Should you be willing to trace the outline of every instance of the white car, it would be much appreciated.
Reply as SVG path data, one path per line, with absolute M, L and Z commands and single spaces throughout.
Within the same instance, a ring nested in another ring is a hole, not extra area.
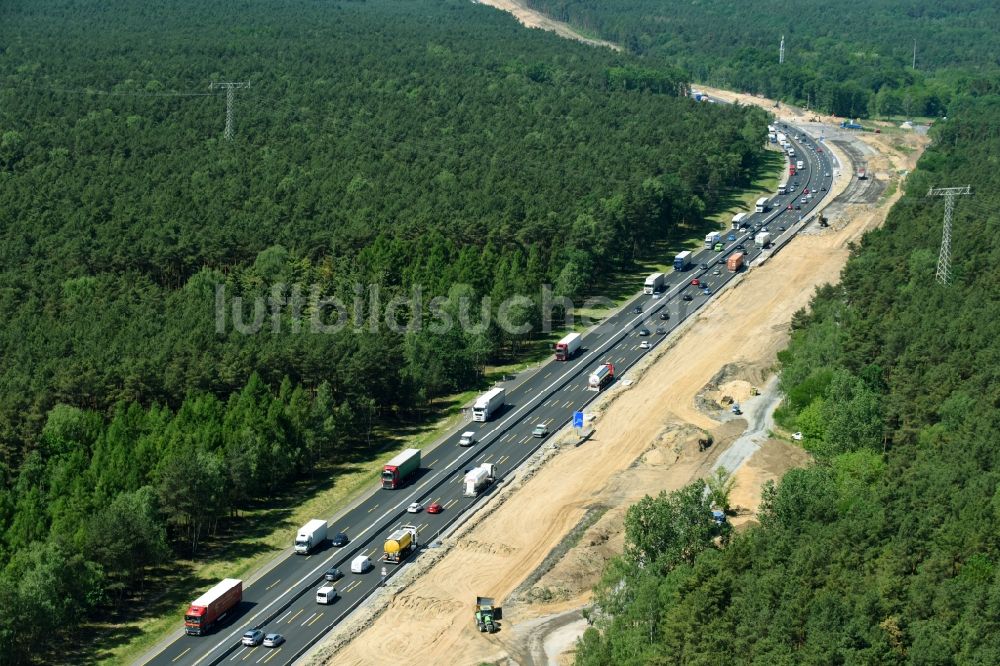
M 804 438 L 802 432 L 794 432 L 792 436 L 793 440 L 800 441 Z
M 417 502 L 414 502 L 407 507 L 406 511 L 409 513 L 417 513 L 422 512 L 423 508 L 421 504 Z
M 648 341 L 643 340 L 639 345 L 640 349 L 650 349 L 651 345 L 649 341 Z

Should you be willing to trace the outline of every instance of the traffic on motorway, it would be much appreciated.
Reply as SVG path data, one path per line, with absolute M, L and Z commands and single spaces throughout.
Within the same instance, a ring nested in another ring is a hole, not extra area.
M 332 521 L 312 521 L 296 534 L 294 551 L 279 558 L 251 584 L 229 578 L 202 595 L 179 621 L 187 630 L 145 663 L 154 665 L 243 663 L 276 665 L 293 663 L 422 550 L 435 547 L 435 539 L 472 507 L 497 491 L 498 484 L 596 397 L 759 256 L 772 242 L 782 243 L 798 230 L 796 226 L 829 191 L 834 173 L 828 152 L 798 129 L 779 125 L 795 153 L 789 164 L 803 163 L 787 178 L 786 193 L 770 197 L 763 212 L 751 212 L 698 251 L 685 258 L 683 269 L 662 275 L 652 294 L 642 294 L 569 346 L 574 347 L 564 360 L 553 360 L 514 386 L 504 388 L 502 398 L 488 397 L 478 417 L 431 450 L 387 461 L 382 487 Z M 202 635 L 191 635 L 210 621 L 215 624 Z

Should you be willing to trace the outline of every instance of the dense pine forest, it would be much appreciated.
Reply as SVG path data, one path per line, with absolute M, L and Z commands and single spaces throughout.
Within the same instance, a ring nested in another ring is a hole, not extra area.
M 610 565 L 596 593 L 595 627 L 586 632 L 577 655 L 577 664 L 1000 664 L 1000 544 L 996 522 L 1000 519 L 1000 373 L 1000 242 L 997 235 L 1000 175 L 995 167 L 1000 147 L 1000 97 L 956 99 L 954 115 L 936 126 L 933 143 L 907 182 L 905 195 L 891 211 L 883 228 L 868 234 L 849 260 L 840 284 L 819 289 L 809 308 L 793 317 L 791 345 L 781 355 L 781 386 L 787 398 L 776 417 L 787 427 L 804 432 L 804 443 L 817 458 L 814 466 L 789 472 L 777 487 L 766 488 L 759 526 L 737 536 L 724 535 L 724 547 L 707 528 L 699 487 L 645 501 L 629 510 L 625 554 Z M 953 241 L 953 281 L 945 287 L 934 280 L 944 205 L 940 198 L 926 196 L 930 187 L 970 184 L 973 192 L 956 206 Z
M 678 95 L 687 85 L 676 70 L 522 29 L 510 16 L 460 0 L 246 3 L 13 0 L 0 6 L 0 359 L 0 608 L 0 642 L 5 661 L 20 661 L 53 636 L 139 600 L 157 583 L 148 566 L 201 555 L 205 539 L 222 539 L 239 511 L 309 473 L 332 474 L 338 463 L 367 450 L 379 450 L 378 426 L 418 417 L 434 397 L 479 386 L 485 365 L 511 358 L 541 326 L 540 287 L 577 299 L 678 230 L 697 224 L 728 190 L 744 184 L 761 159 L 765 114 L 748 108 L 703 108 Z M 384 313 L 368 299 L 377 290 L 382 304 L 417 289 L 454 315 L 463 297 L 496 305 L 516 293 L 530 298 L 510 315 L 531 330 L 510 333 L 501 327 L 402 330 L 377 324 Z M 253 335 L 241 331 L 229 309 L 220 327 L 217 300 L 264 298 L 292 302 L 295 285 L 350 304 L 359 301 L 362 325 L 319 334 L 307 325 L 317 308 L 296 318 L 290 305 Z M 234 92 L 232 141 L 224 139 L 226 94 L 211 82 L 245 82 L 250 86 Z
M 994 78 L 1000 58 L 1000 6 L 987 0 L 960 0 L 852 1 L 820 4 L 806 0 L 758 0 L 754 2 L 668 2 L 664 0 L 526 0 L 526 5 L 615 42 L 653 62 L 665 62 L 684 68 L 696 81 L 802 104 L 841 116 L 945 116 L 954 91 L 988 85 L 982 79 L 984 72 Z M 784 36 L 786 49 L 785 62 L 779 65 L 779 46 Z

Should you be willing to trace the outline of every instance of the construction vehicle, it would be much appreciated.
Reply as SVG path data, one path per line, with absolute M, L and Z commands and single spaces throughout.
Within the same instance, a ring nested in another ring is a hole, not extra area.
M 499 629 L 497 622 L 501 619 L 501 609 L 494 606 L 494 599 L 485 597 L 477 597 L 475 609 L 475 621 L 480 632 L 496 633 Z

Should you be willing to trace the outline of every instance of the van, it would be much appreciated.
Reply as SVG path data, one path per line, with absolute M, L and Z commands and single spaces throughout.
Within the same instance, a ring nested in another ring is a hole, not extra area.
M 365 573 L 372 567 L 372 563 L 369 557 L 364 555 L 359 555 L 351 563 L 351 573 L 361 574 Z
M 339 596 L 335 587 L 331 586 L 324 586 L 317 590 L 316 595 L 316 603 L 321 604 L 332 604 Z

